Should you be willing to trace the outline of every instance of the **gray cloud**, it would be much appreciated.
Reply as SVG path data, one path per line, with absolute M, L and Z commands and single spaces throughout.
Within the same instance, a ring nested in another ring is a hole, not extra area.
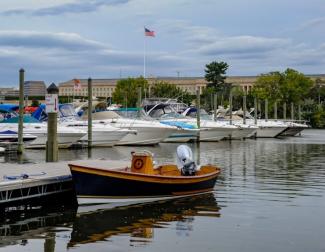
M 14 78 L 15 71 L 22 67 L 29 73 L 28 79 L 42 79 L 49 82 L 53 82 L 63 81 L 70 79 L 74 76 L 79 76 L 84 77 L 91 76 L 99 78 L 118 77 L 121 69 L 126 76 L 140 76 L 143 72 L 143 51 L 131 51 L 115 50 L 96 41 L 86 39 L 77 34 L 71 33 L 57 33 L 26 31 L 11 31 L 9 32 L 0 32 L 0 86 L 6 82 L 6 78 L 10 79 Z M 180 58 L 164 52 L 147 52 L 147 74 L 159 74 L 166 73 L 173 67 L 186 64 L 186 62 Z
M 255 55 L 271 52 L 269 51 L 277 50 L 281 48 L 284 48 L 290 45 L 290 40 L 286 39 L 275 38 L 271 38 L 248 36 L 238 36 L 234 37 L 227 37 L 219 38 L 215 41 L 211 43 L 207 43 L 197 49 L 198 53 L 206 55 L 212 55 L 210 54 L 218 55 L 223 54 L 221 55 L 230 54 L 234 55 L 238 54 L 251 55 Z
M 305 22 L 301 25 L 300 26 L 298 29 L 299 30 L 306 30 L 311 28 L 313 29 L 316 27 L 314 26 L 319 26 L 324 27 L 325 25 L 325 17 L 319 17 L 317 18 L 316 18 L 309 20 Z
M 77 34 L 73 33 L 53 33 L 47 32 L 25 31 L 0 31 L 0 46 L 9 47 L 39 48 L 60 48 L 68 50 L 79 50 L 100 49 L 107 48 L 107 46 L 101 43 L 92 40 L 86 39 Z
M 72 3 L 63 4 L 51 7 L 47 7 L 38 9 L 13 9 L 1 12 L 0 14 L 5 15 L 17 15 L 26 14 L 36 16 L 44 16 L 61 15 L 67 13 L 82 13 L 93 12 L 104 6 L 112 6 L 124 4 L 129 2 L 132 0 L 79 0 L 79 1 Z

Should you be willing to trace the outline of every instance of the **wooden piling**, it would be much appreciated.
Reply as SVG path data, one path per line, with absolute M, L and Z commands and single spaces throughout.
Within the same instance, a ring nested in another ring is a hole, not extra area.
M 197 88 L 196 93 L 196 99 L 197 115 L 196 113 L 197 119 L 197 126 L 199 130 L 200 128 L 200 90 L 201 89 Z M 200 134 L 198 134 L 198 139 L 196 140 L 200 141 Z
M 57 162 L 58 160 L 58 153 L 57 132 L 57 118 L 58 100 L 58 96 L 59 90 L 56 85 L 53 83 L 47 88 L 47 91 L 50 97 L 47 106 L 48 117 L 47 130 L 46 154 L 46 162 Z
M 257 99 L 258 98 L 254 97 L 254 124 L 257 125 Z
M 19 74 L 19 112 L 18 131 L 18 141 L 17 152 L 19 153 L 23 153 L 24 146 L 23 145 L 23 125 L 24 107 L 24 69 L 20 69 Z
M 246 101 L 246 93 L 243 97 L 243 124 L 246 124 L 246 112 L 247 108 Z
M 137 105 L 138 111 L 137 116 L 140 117 L 141 113 L 140 108 L 141 110 L 142 96 L 142 88 L 140 87 L 138 87 L 138 96 Z
M 229 99 L 229 103 L 230 117 L 230 121 L 229 122 L 231 126 L 232 124 L 232 115 L 233 103 L 232 105 L 233 101 L 232 92 L 230 89 Z
M 301 105 L 299 102 L 298 109 L 298 119 L 301 123 Z
M 214 121 L 218 120 L 217 119 L 217 110 L 218 106 L 217 99 L 217 94 L 214 94 Z
M 267 122 L 268 118 L 268 99 L 265 99 L 265 119 Z
M 92 79 L 90 78 L 88 78 L 88 148 L 91 148 L 92 146 Z

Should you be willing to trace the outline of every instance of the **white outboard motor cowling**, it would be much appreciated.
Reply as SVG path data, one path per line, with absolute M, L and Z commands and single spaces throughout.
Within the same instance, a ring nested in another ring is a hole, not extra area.
M 195 175 L 195 174 L 197 167 L 194 161 L 193 156 L 192 150 L 187 146 L 185 145 L 181 145 L 177 147 L 177 165 L 180 170 L 181 170 L 181 174 L 184 176 L 191 176 Z

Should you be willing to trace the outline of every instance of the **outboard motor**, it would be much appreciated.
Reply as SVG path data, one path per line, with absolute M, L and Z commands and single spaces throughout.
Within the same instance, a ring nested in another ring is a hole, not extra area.
M 197 167 L 193 159 L 193 155 L 192 151 L 188 146 L 184 145 L 181 145 L 177 147 L 177 165 L 180 170 L 181 170 L 181 174 L 184 176 L 194 176 L 197 169 Z

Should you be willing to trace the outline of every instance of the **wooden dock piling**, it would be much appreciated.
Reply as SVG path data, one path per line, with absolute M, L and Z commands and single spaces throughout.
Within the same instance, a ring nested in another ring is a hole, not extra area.
M 19 109 L 18 134 L 18 141 L 17 152 L 21 154 L 23 151 L 24 146 L 23 145 L 23 125 L 24 107 L 24 69 L 20 69 L 19 74 Z

